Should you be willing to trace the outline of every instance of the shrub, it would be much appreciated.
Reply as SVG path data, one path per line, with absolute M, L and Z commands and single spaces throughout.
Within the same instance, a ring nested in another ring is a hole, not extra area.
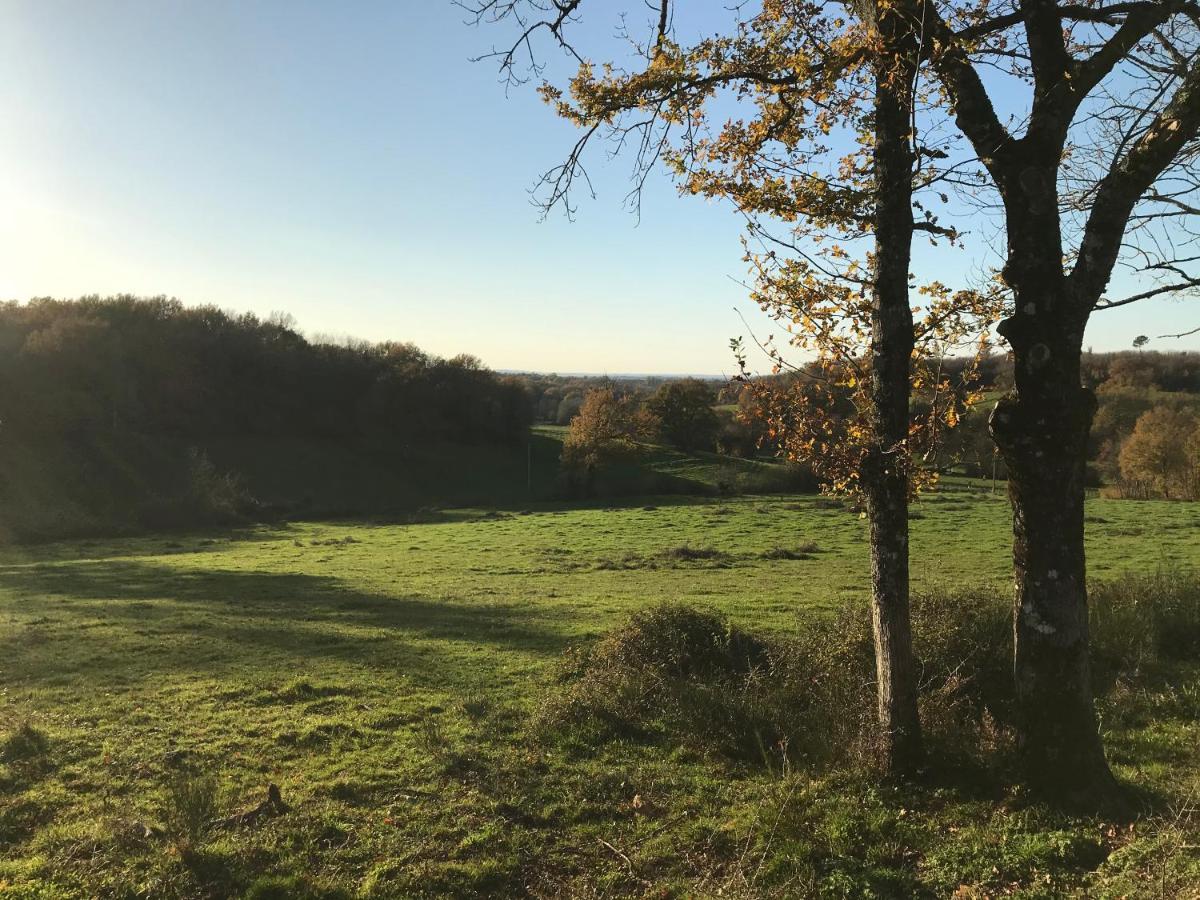
M 190 848 L 202 840 L 214 823 L 218 810 L 219 781 L 214 775 L 180 772 L 171 776 L 164 786 L 161 798 L 161 818 L 165 831 L 180 848 Z
M 828 634 L 811 633 L 812 640 L 777 641 L 754 636 L 713 613 L 667 603 L 641 612 L 590 647 L 570 649 L 559 668 L 557 690 L 539 718 L 542 728 L 591 741 L 618 736 L 679 740 L 738 759 L 763 762 L 779 753 L 812 760 L 828 758 L 838 744 L 860 731 L 857 712 L 870 708 L 869 684 L 856 677 L 870 657 L 870 642 L 862 643 L 860 634 L 837 625 L 828 625 Z M 850 715 L 828 716 L 827 711 L 834 706 Z M 840 633 L 842 640 L 828 640 Z
M 589 743 L 619 736 L 676 743 L 752 762 L 779 757 L 810 766 L 867 764 L 874 758 L 874 654 L 868 616 L 862 604 L 848 604 L 832 617 L 805 623 L 791 636 L 754 636 L 716 614 L 679 605 L 656 606 L 643 611 L 590 646 L 569 649 L 558 669 L 555 688 L 537 720 L 542 731 Z M 1010 748 L 1013 708 L 1011 607 L 1007 597 L 991 589 L 915 593 L 912 603 L 912 627 L 926 740 L 933 754 L 988 765 Z M 1200 577 L 1175 573 L 1092 586 L 1092 649 L 1099 695 L 1111 689 L 1119 677 L 1133 676 L 1149 662 L 1188 657 L 1200 653 Z
M 1012 679 L 1012 639 L 1011 606 L 1007 599 L 991 589 L 967 589 L 956 591 L 935 590 L 913 594 L 911 609 L 912 627 L 918 672 L 920 713 L 927 742 L 934 753 L 985 763 L 993 750 L 1008 748 L 1007 728 L 1012 722 L 1014 691 Z
M 736 492 L 748 494 L 799 493 L 816 493 L 820 486 L 819 480 L 808 465 L 784 461 L 783 463 L 763 463 L 755 466 L 749 471 L 738 473 L 735 484 Z
M 841 510 L 847 508 L 846 503 L 839 499 L 834 497 L 818 497 L 813 503 L 813 508 L 820 510 Z
M 195 514 L 216 524 L 238 521 L 246 510 L 255 504 L 236 475 L 219 471 L 202 449 L 192 448 L 189 452 L 189 487 L 188 504 Z
M 778 546 L 763 552 L 760 558 L 771 560 L 802 560 L 811 559 L 813 555 L 819 552 L 819 547 L 814 541 L 805 541 L 790 548 Z
M 718 745 L 736 757 L 754 748 L 756 731 L 765 724 L 755 721 L 747 689 L 754 681 L 754 672 L 768 662 L 768 646 L 716 615 L 679 605 L 664 604 L 636 613 L 626 625 L 609 633 L 590 647 L 569 649 L 556 672 L 559 688 L 539 719 L 543 728 L 603 739 L 619 735 L 648 736 L 655 732 L 689 734 L 706 743 Z
M 1145 666 L 1162 661 L 1193 658 L 1200 654 L 1200 575 L 1193 573 L 1162 571 L 1151 575 L 1128 575 L 1118 580 L 1093 584 L 1090 593 L 1090 624 L 1092 657 L 1099 687 L 1110 685 L 1119 675 L 1139 672 Z
M 141 504 L 137 511 L 138 523 L 144 527 L 156 529 L 172 529 L 235 524 L 262 510 L 260 504 L 246 489 L 238 475 L 220 471 L 202 449 L 193 447 L 188 450 L 186 466 L 180 487 L 176 490 L 159 494 Z
M 687 545 L 682 545 L 663 550 L 660 555 L 666 559 L 678 561 L 698 561 L 721 560 L 727 558 L 727 554 L 712 547 L 694 547 Z

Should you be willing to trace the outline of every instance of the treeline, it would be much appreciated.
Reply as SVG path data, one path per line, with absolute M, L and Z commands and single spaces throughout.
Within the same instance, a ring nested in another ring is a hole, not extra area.
M 1139 350 L 1085 355 L 1081 367 L 1085 385 L 1093 389 L 1098 403 L 1089 443 L 1089 482 L 1112 495 L 1129 498 L 1200 499 L 1200 354 L 1189 352 L 1155 352 Z M 746 385 L 688 380 L 661 383 L 653 392 L 641 383 L 590 384 L 590 393 L 609 391 L 608 404 L 584 405 L 576 440 L 580 446 L 622 447 L 621 441 L 603 437 L 606 432 L 623 436 L 647 432 L 646 422 L 631 417 L 630 411 L 645 410 L 660 427 L 658 436 L 681 448 L 712 450 L 744 458 L 774 454 L 778 449 L 765 424 L 753 392 Z M 1012 361 L 1006 354 L 995 354 L 981 360 L 947 359 L 941 368 L 946 383 L 938 391 L 950 390 L 959 409 L 956 428 L 944 428 L 923 461 L 939 471 L 1006 478 L 1005 466 L 988 431 L 988 417 L 996 399 L 1013 387 Z M 804 389 L 822 374 L 804 369 L 768 378 L 777 390 Z M 849 396 L 835 397 L 828 412 L 834 428 L 853 414 Z M 671 438 L 671 423 L 681 417 L 690 424 L 700 423 L 685 442 Z M 911 399 L 915 416 L 929 408 L 929 390 L 917 390 Z M 695 411 L 706 403 L 714 405 L 715 416 L 699 416 Z M 598 415 L 597 410 L 608 407 L 626 412 Z M 972 406 L 965 403 L 969 394 L 983 398 Z M 683 409 L 668 399 L 688 397 Z
M 528 391 L 533 419 L 537 424 L 568 425 L 579 414 L 588 393 L 596 389 L 611 390 L 618 397 L 648 398 L 665 385 L 675 382 L 697 380 L 692 378 L 648 375 L 642 376 L 564 375 L 536 373 L 522 373 L 516 376 Z M 709 379 L 705 381 L 719 398 L 725 397 L 726 383 L 720 379 Z M 720 398 L 720 403 L 733 401 Z
M 528 498 L 698 489 L 691 479 L 671 480 L 656 468 L 667 446 L 716 472 L 703 489 L 734 491 L 814 490 L 817 477 L 805 467 L 767 465 L 779 449 L 746 385 L 718 380 L 496 374 L 468 355 L 442 360 L 409 344 L 306 339 L 285 316 L 260 317 L 207 307 L 188 308 L 173 299 L 120 297 L 0 304 L 0 539 L 154 529 L 277 515 L 390 514 L 431 504 L 525 502 Z M 1130 352 L 1087 356 L 1083 369 L 1099 400 L 1090 453 L 1092 483 L 1124 497 L 1200 497 L 1200 354 Z M 986 428 L 990 401 L 963 411 L 957 428 L 946 430 L 924 462 L 943 471 L 1006 476 Z M 1012 385 L 1011 364 L 999 354 L 967 374 L 962 360 L 946 361 L 948 380 L 993 399 Z M 572 425 L 562 446 L 552 434 L 529 434 L 531 422 Z M 833 420 L 851 413 L 849 398 L 834 401 Z
M 1127 351 L 1101 354 L 1086 353 L 1081 364 L 1084 383 L 1095 392 L 1097 407 L 1090 434 L 1088 452 L 1090 485 L 1117 497 L 1136 498 L 1200 499 L 1200 354 L 1188 352 Z M 958 427 L 947 433 L 934 456 L 934 463 L 945 470 L 956 469 L 972 474 L 1005 476 L 1004 466 L 987 431 L 987 417 L 992 404 L 986 402 L 963 417 Z M 977 387 L 982 387 L 991 398 L 1011 388 L 1011 365 L 1005 356 L 994 356 L 982 367 Z
M 532 416 L 529 396 L 521 380 L 495 375 L 471 355 L 442 360 L 406 343 L 313 342 L 300 335 L 288 317 L 230 313 L 213 307 L 187 307 L 172 298 L 92 297 L 71 301 L 44 299 L 0 305 L 0 430 L 9 437 L 83 436 L 116 430 L 197 439 L 228 435 L 346 437 L 381 435 L 408 437 L 415 441 L 512 442 L 525 436 Z

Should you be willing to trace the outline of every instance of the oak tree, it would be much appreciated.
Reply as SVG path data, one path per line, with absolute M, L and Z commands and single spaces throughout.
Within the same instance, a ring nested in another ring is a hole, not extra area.
M 1007 465 L 1013 516 L 1015 670 L 1021 747 L 1029 779 L 1047 791 L 1093 802 L 1116 787 L 1104 758 L 1090 685 L 1083 501 L 1086 444 L 1097 401 L 1082 384 L 1080 364 L 1085 330 L 1092 313 L 1200 287 L 1196 242 L 1198 134 L 1200 121 L 1200 5 L 1190 0 L 1006 0 L 1002 2 L 939 3 L 932 0 L 895 0 L 897 7 L 928 37 L 928 52 L 959 130 L 965 135 L 1003 218 L 1007 241 L 997 272 L 1011 297 L 1011 311 L 998 328 L 1015 358 L 1015 389 L 998 403 L 991 418 L 991 431 Z M 1109 296 L 1109 283 L 1118 265 L 1136 275 L 1126 296 Z M 1007 118 L 1001 113 L 1021 86 L 1030 98 Z
M 1132 433 L 1121 446 L 1119 460 L 1122 479 L 1132 487 L 1141 488 L 1143 496 L 1160 496 L 1170 499 L 1200 500 L 1200 420 L 1189 411 L 1157 405 L 1139 417 Z
M 682 450 L 713 450 L 720 424 L 713 407 L 717 399 L 714 391 L 701 380 L 692 378 L 668 383 L 661 386 L 647 401 L 647 409 L 658 419 L 660 433 L 669 443 Z
M 635 398 L 618 396 L 612 387 L 592 389 L 585 395 L 578 414 L 571 421 L 563 446 L 563 463 L 570 469 L 575 469 L 590 475 L 597 468 L 634 452 L 643 420 L 639 417 Z
M 818 381 L 834 394 L 850 393 L 859 416 L 837 441 L 821 403 L 810 403 L 798 414 L 800 395 L 773 395 L 786 410 L 775 423 L 797 422 L 799 429 L 780 436 L 790 455 L 818 461 L 838 487 L 860 488 L 866 497 L 871 531 L 872 591 L 882 756 L 890 772 L 911 772 L 922 759 L 915 671 L 908 621 L 908 499 L 920 469 L 913 464 L 916 439 L 941 417 L 954 417 L 954 403 L 927 361 L 964 336 L 992 293 L 955 292 L 936 282 L 926 286 L 921 323 L 915 323 L 910 300 L 910 254 L 915 231 L 953 242 L 956 233 L 916 206 L 919 192 L 936 192 L 943 173 L 936 148 L 917 145 L 914 132 L 923 42 L 918 25 L 887 0 L 839 3 L 768 0 L 744 18 L 737 7 L 724 31 L 684 44 L 672 26 L 673 4 L 659 0 L 642 39 L 626 26 L 633 54 L 601 65 L 584 58 L 572 39 L 583 0 L 480 0 L 466 4 L 475 19 L 517 24 L 517 39 L 492 54 L 512 82 L 542 74 L 533 45 L 539 35 L 549 35 L 578 65 L 567 85 L 545 81 L 541 94 L 583 133 L 563 163 L 547 172 L 540 185 L 544 206 L 571 205 L 571 189 L 587 181 L 584 152 L 598 135 L 634 152 L 634 200 L 653 167 L 661 162 L 674 172 L 683 191 L 730 202 L 747 219 L 747 256 L 755 276 L 754 295 L 798 348 L 817 354 Z M 921 379 L 936 398 L 926 423 L 913 422 L 909 401 L 912 382 Z M 767 350 L 777 367 L 784 365 L 779 350 Z

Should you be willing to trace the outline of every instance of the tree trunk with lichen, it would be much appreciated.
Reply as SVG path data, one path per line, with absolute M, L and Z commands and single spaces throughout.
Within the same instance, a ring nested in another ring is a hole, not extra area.
M 1014 666 L 1020 751 L 1029 784 L 1043 793 L 1078 799 L 1109 794 L 1114 783 L 1104 757 L 1093 700 L 1088 653 L 1088 612 L 1083 519 L 1085 448 L 1095 404 L 1094 395 L 1077 384 L 1065 384 L 1058 398 L 1009 396 L 998 403 L 991 420 L 992 433 L 1008 466 L 1010 496 L 1013 512 L 1015 594 L 1014 607 Z
M 1014 605 L 1014 667 L 1019 745 L 1027 782 L 1041 793 L 1092 805 L 1111 797 L 1116 784 L 1106 763 L 1095 711 L 1090 677 L 1084 527 L 1086 445 L 1096 407 L 1095 395 L 1082 385 L 1080 361 L 1086 315 L 1070 297 L 1061 264 L 1058 212 L 1052 169 L 1023 171 L 1020 182 L 1028 201 L 1024 209 L 1010 214 L 1010 256 L 1004 275 L 1015 296 L 1015 311 L 998 328 L 1013 349 L 1015 390 L 997 404 L 990 421 L 991 432 L 1008 468 L 1013 517 Z
M 896 776 L 910 775 L 920 767 L 923 755 L 918 712 L 915 665 L 912 647 L 909 605 L 908 510 L 907 477 L 885 452 L 877 452 L 869 462 L 866 492 L 869 518 L 872 583 L 871 607 L 876 667 L 880 754 L 885 771 Z
M 906 457 L 909 424 L 910 360 L 914 344 L 912 312 L 909 303 L 909 269 L 913 231 L 911 195 L 914 159 L 911 143 L 911 89 L 916 46 L 906 45 L 907 26 L 892 15 L 880 14 L 877 24 L 885 40 L 896 49 L 893 66 L 880 65 L 876 78 L 875 127 L 876 206 L 875 251 L 872 291 L 870 385 L 872 445 L 862 474 L 869 518 L 872 579 L 872 618 L 876 664 L 878 709 L 882 763 L 889 774 L 901 776 L 913 773 L 923 760 L 909 610 L 908 469 Z

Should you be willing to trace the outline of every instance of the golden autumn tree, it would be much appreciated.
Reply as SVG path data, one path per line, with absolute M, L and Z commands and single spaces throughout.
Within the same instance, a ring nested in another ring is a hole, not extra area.
M 591 389 L 585 396 L 578 414 L 571 420 L 563 448 L 563 462 L 567 467 L 590 473 L 599 467 L 633 453 L 639 439 L 649 427 L 644 413 L 639 408 L 636 396 L 618 396 L 613 387 Z
M 1168 499 L 1200 500 L 1200 420 L 1190 411 L 1157 406 L 1139 416 L 1132 433 L 1121 446 L 1119 460 L 1121 476 L 1126 482 L 1139 487 L 1147 494 L 1163 496 Z
M 993 305 L 995 291 L 953 291 L 935 282 L 910 298 L 911 243 L 915 232 L 950 243 L 958 236 L 927 211 L 952 175 L 941 163 L 947 151 L 917 137 L 916 120 L 929 108 L 921 74 L 925 52 L 920 25 L 883 0 L 839 3 L 768 0 L 743 16 L 744 6 L 729 10 L 726 29 L 686 45 L 678 41 L 669 0 L 656 2 L 642 40 L 627 31 L 635 49 L 630 59 L 598 63 L 585 59 L 572 42 L 583 0 L 484 0 L 466 4 L 476 19 L 517 25 L 516 39 L 493 56 L 513 82 L 540 73 L 534 41 L 547 35 L 578 64 L 567 84 L 543 82 L 540 92 L 559 114 L 579 127 L 582 135 L 563 163 L 548 172 L 541 181 L 545 206 L 570 205 L 571 189 L 586 181 L 585 152 L 597 136 L 633 150 L 635 195 L 656 164 L 667 166 L 684 192 L 729 202 L 747 220 L 747 258 L 755 275 L 754 296 L 782 327 L 795 350 L 816 355 L 804 393 L 772 391 L 772 382 L 757 383 L 778 438 L 792 457 L 815 461 L 835 487 L 859 490 L 866 499 L 871 532 L 872 602 L 882 756 L 886 770 L 900 775 L 917 769 L 922 757 L 915 668 L 909 627 L 908 502 L 919 472 L 913 457 L 941 426 L 952 425 L 961 400 L 927 363 L 977 331 Z M 838 394 L 852 397 L 855 416 L 836 436 L 823 400 Z M 909 407 L 913 384 L 933 397 L 930 416 L 915 422 Z M 786 349 L 768 347 L 773 366 L 784 368 Z

